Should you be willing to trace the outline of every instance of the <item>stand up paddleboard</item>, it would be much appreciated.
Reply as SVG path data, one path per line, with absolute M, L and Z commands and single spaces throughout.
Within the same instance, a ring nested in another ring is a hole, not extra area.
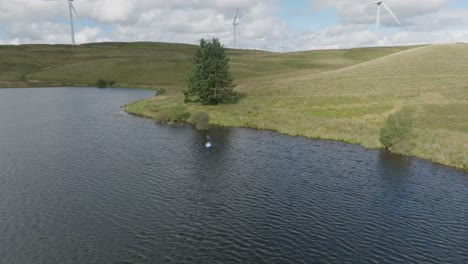
M 205 144 L 206 149 L 207 148 L 211 148 L 212 146 L 211 140 L 209 135 L 207 135 L 207 142 Z

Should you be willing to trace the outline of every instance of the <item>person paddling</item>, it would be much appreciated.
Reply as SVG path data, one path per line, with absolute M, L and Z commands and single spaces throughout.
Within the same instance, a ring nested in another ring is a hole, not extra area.
M 205 144 L 206 147 L 209 148 L 212 146 L 211 141 L 211 139 L 209 135 L 206 136 L 207 142 Z

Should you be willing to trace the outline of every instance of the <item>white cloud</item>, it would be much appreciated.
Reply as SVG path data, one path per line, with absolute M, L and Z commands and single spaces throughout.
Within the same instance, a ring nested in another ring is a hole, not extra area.
M 93 41 L 100 35 L 98 34 L 102 31 L 98 28 L 86 27 L 77 32 L 75 35 L 76 41 L 79 43 L 88 43 Z
M 196 44 L 201 37 L 217 37 L 228 46 L 233 46 L 233 32 L 232 23 L 236 10 L 240 8 L 238 31 L 238 42 L 241 47 L 258 48 L 266 48 L 269 41 L 280 39 L 285 35 L 286 27 L 284 23 L 274 15 L 277 9 L 275 0 L 170 0 L 78 0 L 73 3 L 80 17 L 74 21 L 77 29 L 76 38 L 78 44 L 90 41 L 97 41 L 102 39 L 120 41 L 136 40 L 141 41 L 170 41 L 190 43 Z M 68 15 L 68 8 L 66 0 L 54 2 L 31 0 L 0 1 L 0 21 L 4 26 L 5 33 L 3 42 L 18 43 L 69 43 L 69 36 Z M 97 28 L 104 26 L 114 30 L 90 30 L 90 28 Z M 49 35 L 55 35 L 54 39 Z
M 365 5 L 372 0 L 309 0 L 313 9 L 334 8 L 339 19 L 339 24 L 314 32 L 297 32 L 288 27 L 287 23 L 276 16 L 280 0 L 94 0 L 75 0 L 74 4 L 79 16 L 76 22 L 76 43 L 83 43 L 101 41 L 157 41 L 166 42 L 197 43 L 200 38 L 218 37 L 226 46 L 233 47 L 233 29 L 231 24 L 237 8 L 240 8 L 238 31 L 238 46 L 242 48 L 276 50 L 294 50 L 336 48 L 344 48 L 373 45 L 377 38 L 373 30 L 375 24 L 376 6 Z M 385 0 L 402 22 L 400 27 L 386 11 L 382 9 L 382 35 L 379 40 L 380 45 L 397 45 L 467 41 L 468 10 L 457 10 L 444 8 L 451 0 Z M 20 44 L 25 43 L 70 43 L 70 31 L 68 23 L 68 7 L 66 1 L 15 0 L 0 0 L 0 25 L 4 32 L 0 34 L 0 43 Z
M 314 8 L 319 9 L 329 7 L 336 8 L 337 13 L 344 23 L 357 24 L 362 24 L 375 23 L 376 13 L 377 15 L 377 6 L 373 4 L 369 5 L 370 2 L 376 2 L 375 0 L 371 1 L 367 0 L 348 1 L 346 0 L 310 0 L 310 3 Z M 384 0 L 384 2 L 396 15 L 403 24 L 405 26 L 411 24 L 409 19 L 417 16 L 436 12 L 448 3 L 454 1 L 452 0 Z M 382 8 L 381 12 L 382 18 L 382 24 L 395 26 L 396 22 L 391 17 L 387 11 Z

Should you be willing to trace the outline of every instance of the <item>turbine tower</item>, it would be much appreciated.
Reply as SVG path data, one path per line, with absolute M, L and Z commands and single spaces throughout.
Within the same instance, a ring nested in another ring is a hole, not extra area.
M 234 49 L 236 48 L 237 44 L 236 28 L 237 24 L 238 26 L 237 19 L 239 11 L 239 10 L 238 8 L 234 19 L 232 25 L 233 25 L 234 33 Z
M 72 45 L 74 46 L 76 45 L 75 41 L 75 37 L 73 15 L 73 11 L 77 16 L 77 13 L 73 5 L 73 0 L 68 0 L 69 10 L 70 21 L 71 31 Z
M 392 11 L 384 2 L 384 0 L 379 0 L 381 1 L 372 2 L 367 5 L 377 5 L 377 16 L 376 25 L 376 29 L 377 39 L 378 37 L 380 25 L 380 9 L 382 5 L 390 14 L 395 20 L 398 24 L 401 24 L 397 17 L 395 15 Z
M 74 46 L 76 45 L 75 40 L 74 23 L 73 18 L 73 14 L 74 12 L 77 17 L 78 15 L 73 5 L 73 1 L 75 0 L 64 0 L 68 2 L 69 12 L 70 21 L 71 33 L 71 37 L 72 45 Z M 61 0 L 43 0 L 46 1 L 63 1 Z

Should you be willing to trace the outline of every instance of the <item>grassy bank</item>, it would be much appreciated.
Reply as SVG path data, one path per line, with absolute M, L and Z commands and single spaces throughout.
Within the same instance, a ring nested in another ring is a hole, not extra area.
M 400 150 L 403 154 L 416 156 L 443 164 L 468 169 L 468 81 L 468 45 L 459 44 L 418 47 L 367 48 L 361 49 L 313 51 L 280 54 L 261 51 L 230 50 L 232 72 L 238 85 L 236 89 L 245 96 L 238 104 L 217 106 L 184 105 L 181 90 L 185 87 L 190 65 L 187 58 L 193 55 L 196 47 L 188 45 L 157 43 L 108 43 L 104 44 L 83 45 L 78 47 L 34 45 L 18 46 L 0 46 L 0 86 L 6 87 L 31 86 L 94 86 L 97 79 L 115 80 L 119 87 L 134 87 L 166 90 L 164 94 L 129 104 L 125 109 L 130 113 L 156 119 L 161 115 L 183 110 L 191 113 L 202 111 L 210 114 L 210 122 L 219 125 L 273 130 L 290 135 L 341 140 L 372 148 L 383 147 L 379 141 L 379 131 L 388 115 L 398 111 L 404 107 L 414 113 L 414 130 L 410 139 L 411 148 Z
M 224 126 L 247 127 L 272 130 L 289 135 L 298 135 L 308 137 L 341 140 L 372 148 L 382 147 L 379 138 L 379 132 L 389 114 L 396 112 L 404 107 L 412 110 L 414 121 L 414 130 L 410 139 L 411 148 L 396 150 L 402 154 L 420 157 L 438 163 L 468 169 L 468 97 L 468 45 L 446 45 L 440 46 L 417 47 L 387 56 L 366 57 L 367 50 L 354 50 L 355 56 L 365 58 L 361 61 L 349 61 L 344 53 L 337 52 L 325 58 L 337 64 L 318 65 L 304 70 L 289 70 L 262 77 L 237 79 L 238 90 L 247 96 L 236 105 L 211 106 L 187 105 L 187 112 L 205 111 L 211 115 L 211 123 Z M 127 106 L 128 112 L 156 119 L 160 111 L 170 111 L 171 107 L 182 102 L 180 93 L 168 96 L 146 99 Z M 320 61 L 312 56 L 304 60 Z M 235 57 L 232 64 L 236 65 Z M 286 54 L 284 58 L 293 54 Z

